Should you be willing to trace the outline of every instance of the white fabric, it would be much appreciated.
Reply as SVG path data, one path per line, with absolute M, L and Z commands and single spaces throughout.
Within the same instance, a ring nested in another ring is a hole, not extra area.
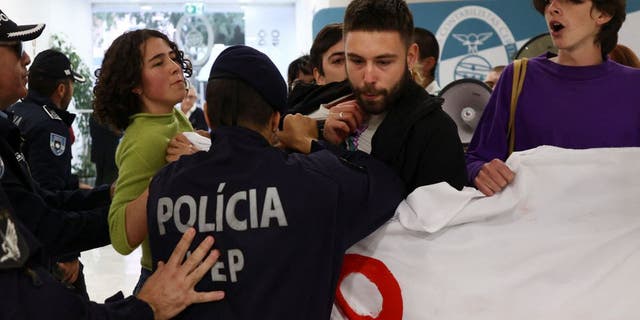
M 484 197 L 476 190 L 467 187 L 461 193 L 443 183 L 418 188 L 398 207 L 395 218 L 347 251 L 381 260 L 397 280 L 402 292 L 402 319 L 563 319 L 640 319 L 640 157 L 640 148 L 569 150 L 552 147 L 541 147 L 513 154 L 507 163 L 516 173 L 515 181 L 502 192 L 492 197 Z M 369 298 L 379 295 L 371 285 L 363 286 L 361 281 L 344 281 L 340 287 L 350 306 L 360 314 L 369 314 L 375 317 L 380 311 L 381 303 Z M 332 319 L 346 319 L 335 307 Z
M 310 114 L 308 116 L 313 119 L 318 120 L 326 120 L 328 117 L 330 113 L 329 109 L 328 109 L 323 105 L 321 105 L 317 110 Z
M 359 135 L 357 140 L 358 146 L 357 144 L 358 150 L 362 151 L 370 155 L 372 148 L 372 139 L 379 126 L 386 116 L 387 112 L 380 114 L 371 114 L 363 125 L 367 128 Z
M 436 81 L 437 80 L 433 80 L 425 89 L 428 93 L 434 95 L 438 95 L 441 90 L 441 89 Z

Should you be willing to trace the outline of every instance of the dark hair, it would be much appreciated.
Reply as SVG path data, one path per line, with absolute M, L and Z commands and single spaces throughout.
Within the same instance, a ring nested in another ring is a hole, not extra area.
M 618 32 L 626 18 L 626 0 L 592 0 L 593 8 L 606 13 L 611 16 L 611 20 L 602 26 L 598 34 L 597 34 L 595 42 L 600 44 L 601 48 L 601 52 L 603 57 L 613 50 L 617 43 L 618 39 Z M 549 5 L 550 0 L 533 0 L 533 5 L 537 11 L 544 15 L 546 6 Z M 573 0 L 572 2 L 581 3 L 585 0 Z
M 314 40 L 310 50 L 310 60 L 312 68 L 317 68 L 320 75 L 325 76 L 322 63 L 323 55 L 333 46 L 343 38 L 343 23 L 333 23 L 325 26 L 319 31 Z
M 101 123 L 109 125 L 112 129 L 123 130 L 129 125 L 129 117 L 141 111 L 141 103 L 139 97 L 131 91 L 141 84 L 141 78 L 143 62 L 143 57 L 140 46 L 151 38 L 159 38 L 164 40 L 175 54 L 175 60 L 181 67 L 186 77 L 190 77 L 192 73 L 191 61 L 185 58 L 183 52 L 178 49 L 177 45 L 164 34 L 156 30 L 146 29 L 142 29 L 127 32 L 115 39 L 105 53 L 101 68 L 95 71 L 96 84 L 93 90 L 95 96 L 93 104 L 94 114 Z
M 58 87 L 61 84 L 67 86 L 70 78 L 61 78 L 57 79 L 51 78 L 41 74 L 29 74 L 28 81 L 28 87 L 29 91 L 34 91 L 41 95 L 46 97 L 50 97 Z
M 206 92 L 207 110 L 207 116 L 213 129 L 223 126 L 233 126 L 237 125 L 250 126 L 257 128 L 261 128 L 268 125 L 271 116 L 275 111 L 265 99 L 254 89 L 242 80 L 226 78 L 221 78 L 217 79 L 212 79 L 208 81 Z
M 288 80 L 287 82 L 289 90 L 291 90 L 293 83 L 297 78 L 300 71 L 305 75 L 313 75 L 312 68 L 310 62 L 310 55 L 304 55 L 296 59 L 291 62 L 288 67 Z
M 636 54 L 629 48 L 619 43 L 609 54 L 610 59 L 623 65 L 635 68 L 640 68 L 640 60 Z
M 353 31 L 395 31 L 399 32 L 402 40 L 404 41 L 407 48 L 413 43 L 414 24 L 412 15 L 405 1 L 403 0 L 353 0 L 348 6 L 345 13 L 344 22 L 344 34 Z
M 418 45 L 419 49 L 419 60 L 423 60 L 429 57 L 434 57 L 436 62 L 433 69 L 431 71 L 431 77 L 435 77 L 435 72 L 439 56 L 439 45 L 436 38 L 432 32 L 424 28 L 416 27 L 414 30 L 414 42 Z

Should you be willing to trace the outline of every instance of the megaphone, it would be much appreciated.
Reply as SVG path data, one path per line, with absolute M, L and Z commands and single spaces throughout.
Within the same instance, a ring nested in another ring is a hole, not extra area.
M 438 95 L 444 99 L 442 107 L 445 112 L 453 119 L 457 126 L 460 139 L 464 145 L 468 145 L 479 122 L 485 107 L 488 102 L 491 95 L 491 88 L 481 81 L 474 79 L 459 79 L 448 84 Z

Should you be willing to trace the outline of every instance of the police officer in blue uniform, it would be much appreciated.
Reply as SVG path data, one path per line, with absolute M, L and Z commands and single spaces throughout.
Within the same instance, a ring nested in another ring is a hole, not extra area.
M 12 114 L 4 111 L 13 103 L 26 95 L 26 67 L 30 62 L 30 56 L 23 50 L 22 41 L 34 40 L 43 32 L 44 24 L 19 26 L 11 20 L 0 9 L 0 289 L 0 319 L 154 319 L 168 319 L 192 303 L 219 300 L 224 296 L 219 292 L 193 292 L 193 286 L 214 263 L 217 257 L 214 252 L 202 261 L 213 243 L 213 238 L 203 242 L 183 264 L 182 259 L 193 237 L 193 231 L 186 233 L 175 253 L 149 280 L 138 296 L 122 300 L 122 294 L 113 297 L 112 302 L 104 305 L 98 305 L 68 291 L 47 272 L 51 253 L 56 254 L 93 248 L 108 244 L 107 208 L 91 211 L 81 211 L 84 206 L 109 202 L 109 190 L 102 188 L 93 192 L 83 191 L 53 193 L 39 188 L 30 175 L 27 164 L 20 150 L 21 138 L 19 129 L 11 122 Z
M 193 238 L 195 232 L 191 230 L 182 239 L 164 268 L 151 276 L 137 297 L 131 296 L 125 299 L 123 293 L 119 292 L 110 298 L 103 304 L 97 304 L 70 292 L 51 276 L 43 266 L 49 259 L 38 241 L 20 221 L 14 217 L 11 206 L 0 185 L 0 288 L 0 319 L 141 319 L 169 319 L 192 303 L 220 300 L 225 296 L 220 292 L 193 292 L 194 285 L 215 264 L 217 252 L 202 261 L 213 244 L 211 239 L 201 244 L 183 265 L 182 260 Z
M 33 178 L 44 188 L 52 191 L 61 190 L 74 190 L 79 187 L 78 178 L 71 173 L 71 146 L 72 142 L 71 127 L 76 116 L 67 110 L 73 95 L 74 82 L 85 82 L 85 78 L 72 70 L 69 59 L 62 53 L 52 49 L 40 52 L 35 58 L 29 70 L 28 93 L 26 98 L 10 107 L 9 111 L 14 113 L 14 122 L 18 126 L 25 141 L 23 148 L 23 152 L 29 164 Z
M 392 217 L 403 195 L 402 182 L 386 165 L 361 152 L 350 152 L 314 141 L 317 134 L 315 121 L 301 115 L 289 115 L 284 119 L 282 131 L 278 130 L 280 115 L 286 111 L 287 87 L 278 70 L 267 56 L 254 49 L 244 46 L 233 46 L 222 52 L 212 67 L 207 89 L 205 113 L 213 130 L 210 151 L 184 156 L 160 170 L 150 184 L 147 211 L 148 230 L 153 261 L 164 260 L 170 254 L 169 250 L 189 227 L 196 227 L 199 238 L 214 234 L 221 259 L 203 280 L 199 288 L 205 290 L 225 290 L 226 297 L 224 301 L 190 306 L 178 318 L 203 319 L 328 319 L 344 254 L 349 247 L 375 230 Z M 301 153 L 288 154 L 273 145 L 277 144 Z
M 49 49 L 39 53 L 35 58 L 29 70 L 28 93 L 26 98 L 10 107 L 9 111 L 14 112 L 13 121 L 18 127 L 24 139 L 22 150 L 29 165 L 32 176 L 42 188 L 52 191 L 63 190 L 78 190 L 79 184 L 77 176 L 71 173 L 71 146 L 74 138 L 71 134 L 71 126 L 76 116 L 67 110 L 74 91 L 74 82 L 85 82 L 85 78 L 73 70 L 69 59 L 62 53 L 55 50 Z M 88 299 L 88 295 L 83 272 L 83 266 L 79 260 L 80 253 L 74 252 L 54 259 L 57 264 L 52 265 L 54 274 L 62 281 L 68 284 L 69 288 Z

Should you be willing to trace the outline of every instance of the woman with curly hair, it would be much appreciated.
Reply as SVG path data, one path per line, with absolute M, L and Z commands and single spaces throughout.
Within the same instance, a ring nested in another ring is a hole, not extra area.
M 94 113 L 99 120 L 124 134 L 116 152 L 116 164 L 119 170 L 109 214 L 109 226 L 112 245 L 121 254 L 129 254 L 142 242 L 141 276 L 134 293 L 138 291 L 152 270 L 151 259 L 146 230 L 146 190 L 153 175 L 166 164 L 165 153 L 170 139 L 180 132 L 193 131 L 189 121 L 174 106 L 184 98 L 187 89 L 185 76 L 190 77 L 192 72 L 190 61 L 184 58 L 183 54 L 167 36 L 155 30 L 143 29 L 124 33 L 116 39 L 106 51 L 101 68 L 96 71 L 97 82 L 94 88 Z

